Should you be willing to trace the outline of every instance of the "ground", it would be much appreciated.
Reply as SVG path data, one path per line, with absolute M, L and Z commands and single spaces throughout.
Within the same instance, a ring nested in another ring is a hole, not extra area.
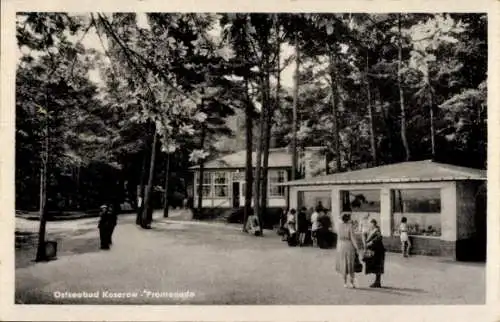
M 152 230 L 143 230 L 135 225 L 133 216 L 120 217 L 113 239 L 114 244 L 110 251 L 99 251 L 96 219 L 84 219 L 65 222 L 48 222 L 49 235 L 59 241 L 58 259 L 47 263 L 34 263 L 29 260 L 34 254 L 30 248 L 20 246 L 16 251 L 16 303 L 20 303 L 141 304 L 327 304 L 333 305 L 368 304 L 485 304 L 485 263 L 459 263 L 437 257 L 417 256 L 403 259 L 399 254 L 388 253 L 382 289 L 369 289 L 373 276 L 357 275 L 359 289 L 344 289 L 342 280 L 334 271 L 335 251 L 312 248 L 289 248 L 273 231 L 265 231 L 265 237 L 256 237 L 241 233 L 239 225 L 230 225 L 182 221 L 183 213 L 174 212 L 170 219 L 155 218 Z M 84 292 L 99 293 L 99 299 L 57 299 L 54 292 Z M 17 230 L 36 230 L 37 223 L 17 219 Z M 132 298 L 109 298 L 108 292 L 137 292 Z M 187 299 L 173 298 L 168 292 L 192 292 Z M 157 299 L 151 292 L 162 292 Z M 162 217 L 160 212 L 154 217 Z

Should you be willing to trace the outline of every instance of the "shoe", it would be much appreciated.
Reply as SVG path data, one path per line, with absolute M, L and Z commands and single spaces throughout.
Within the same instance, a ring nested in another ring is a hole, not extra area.
M 381 288 L 381 284 L 377 282 L 376 282 L 372 284 L 371 283 L 370 288 Z

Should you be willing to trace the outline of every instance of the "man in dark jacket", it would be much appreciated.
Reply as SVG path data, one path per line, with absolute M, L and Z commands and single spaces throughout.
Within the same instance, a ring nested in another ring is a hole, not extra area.
M 110 228 L 109 221 L 110 223 L 109 216 L 109 210 L 107 205 L 102 205 L 100 208 L 100 217 L 98 225 L 99 232 L 100 238 L 100 248 L 103 249 L 109 249 L 110 242 L 109 237 L 109 226 Z
M 112 205 L 102 205 L 101 207 L 100 218 L 98 226 L 100 234 L 100 241 L 101 249 L 109 249 L 112 242 L 112 235 L 115 227 L 117 223 L 117 218 L 116 207 Z

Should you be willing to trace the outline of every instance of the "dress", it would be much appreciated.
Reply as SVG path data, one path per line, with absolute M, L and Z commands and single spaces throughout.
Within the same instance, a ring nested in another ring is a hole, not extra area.
M 408 242 L 408 228 L 406 223 L 401 223 L 400 226 L 400 239 L 402 243 Z
M 295 221 L 295 216 L 293 214 L 289 213 L 287 217 L 287 226 L 290 235 L 294 234 L 296 232 Z
M 365 259 L 365 274 L 384 274 L 385 258 L 385 248 L 382 241 L 382 236 L 378 227 L 370 232 L 368 236 L 366 241 L 368 249 L 373 251 L 373 256 Z
M 354 274 L 355 272 L 354 265 L 355 267 L 355 259 L 356 253 L 355 248 L 352 242 L 351 237 L 353 233 L 352 225 L 349 223 L 341 223 L 338 228 L 338 238 L 336 258 L 336 271 L 341 274 Z
M 298 229 L 299 233 L 307 233 L 308 231 L 308 222 L 307 217 L 305 212 L 301 211 L 298 214 L 297 222 L 298 224 Z

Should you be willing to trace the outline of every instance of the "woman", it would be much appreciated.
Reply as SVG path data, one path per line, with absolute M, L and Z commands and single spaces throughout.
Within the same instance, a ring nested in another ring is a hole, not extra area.
M 350 220 L 351 218 L 350 214 L 342 214 L 342 222 L 340 223 L 337 231 L 338 235 L 336 266 L 336 271 L 344 277 L 344 287 L 349 287 L 348 282 L 348 276 L 350 276 L 350 286 L 355 289 L 355 265 L 356 257 L 359 253 L 357 244 L 354 233 L 352 224 Z
M 297 219 L 299 238 L 299 245 L 300 247 L 304 246 L 305 242 L 306 235 L 308 231 L 309 227 L 309 223 L 307 219 L 307 213 L 306 215 L 307 209 L 304 207 L 302 207 L 298 214 Z
M 316 210 L 312 213 L 311 218 L 311 235 L 313 243 L 313 246 L 318 246 L 317 232 L 319 228 L 319 220 L 321 209 L 318 208 L 320 207 L 316 207 Z
M 385 256 L 385 248 L 382 241 L 382 236 L 376 220 L 372 219 L 369 224 L 371 224 L 369 233 L 366 240 L 366 248 L 367 252 L 364 253 L 371 254 L 364 257 L 365 265 L 365 274 L 375 274 L 375 279 L 374 283 L 369 286 L 375 288 L 381 288 L 381 276 L 384 272 Z
M 280 227 L 279 229 L 281 235 L 282 233 L 282 241 L 286 241 L 288 236 L 287 221 L 288 209 L 283 209 L 280 215 Z
M 297 235 L 296 234 L 296 218 L 295 220 L 296 215 L 296 211 L 295 209 L 291 209 L 287 217 L 287 239 L 289 246 L 296 246 Z

